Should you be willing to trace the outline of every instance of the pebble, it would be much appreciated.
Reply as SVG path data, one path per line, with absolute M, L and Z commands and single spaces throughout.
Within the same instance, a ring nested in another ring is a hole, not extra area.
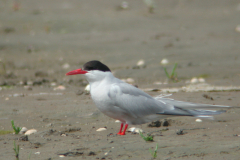
M 163 61 L 159 62 L 163 65 L 165 65 L 169 63 L 168 59 L 165 58 L 161 60 Z
M 194 121 L 198 122 L 202 122 L 202 120 L 201 119 L 197 119 Z
M 120 123 L 122 121 L 116 120 L 115 123 Z
M 36 133 L 38 131 L 35 129 L 31 129 L 27 131 L 26 130 L 25 135 L 30 135 Z
M 88 84 L 85 88 L 84 90 L 89 93 L 90 91 L 90 85 Z
M 20 130 L 19 134 L 24 134 L 28 129 L 26 127 L 22 127 L 21 132 Z
M 66 157 L 63 155 L 59 155 L 60 158 Z
M 200 78 L 197 80 L 201 83 L 204 83 L 205 81 L 205 79 L 204 78 Z
M 128 83 L 134 83 L 134 79 L 132 78 L 127 78 L 126 81 Z
M 142 59 L 137 62 L 137 66 L 141 66 L 145 65 L 145 61 Z
M 198 78 L 194 77 L 190 80 L 188 80 L 184 83 L 190 83 L 194 84 L 199 83 L 205 83 L 205 79 L 203 78 Z
M 164 119 L 162 122 L 162 126 L 166 127 L 169 126 L 170 126 L 170 121 L 168 119 Z
M 190 82 L 191 83 L 198 83 L 198 79 L 195 77 L 193 77 Z
M 95 131 L 104 131 L 108 129 L 105 128 L 100 128 Z
M 61 85 L 59 86 L 54 88 L 53 90 L 65 90 L 66 88 L 67 87 Z
M 10 99 L 8 98 L 7 96 L 5 99 L 6 101 Z
M 121 8 L 124 9 L 128 9 L 129 7 L 128 2 L 124 1 L 121 3 Z
M 39 155 L 41 153 L 39 152 L 35 152 L 36 155 Z
M 143 130 L 139 128 L 132 127 L 128 129 L 128 131 L 137 133 L 142 132 L 143 132 Z
M 158 120 L 159 121 L 154 121 L 149 124 L 148 123 L 148 127 L 160 127 L 161 126 L 161 122 Z

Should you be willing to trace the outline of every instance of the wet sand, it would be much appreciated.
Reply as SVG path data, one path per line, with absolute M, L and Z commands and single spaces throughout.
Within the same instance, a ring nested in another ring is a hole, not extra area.
M 148 127 L 147 123 L 136 127 L 143 129 L 145 135 L 150 132 L 154 137 L 154 142 L 145 142 L 139 135 L 128 132 L 126 136 L 120 136 L 116 134 L 121 124 L 99 112 L 91 99 L 90 95 L 82 93 L 87 83 L 84 76 L 65 76 L 66 72 L 79 68 L 86 62 L 94 59 L 99 60 L 108 65 L 116 77 L 122 79 L 133 78 L 135 85 L 144 90 L 149 88 L 161 90 L 157 92 L 146 92 L 153 96 L 162 94 L 161 89 L 187 86 L 185 82 L 195 77 L 203 77 L 208 84 L 216 86 L 240 86 L 239 54 L 240 50 L 240 33 L 234 29 L 240 24 L 239 18 L 240 14 L 238 1 L 214 0 L 210 2 L 206 0 L 200 1 L 155 1 L 154 13 L 150 13 L 146 4 L 141 1 L 128 1 L 129 9 L 120 9 L 121 1 L 62 1 L 36 1 L 24 0 L 20 2 L 6 1 L 0 1 L 0 88 L 0 130 L 12 131 L 11 120 L 15 121 L 16 126 L 36 129 L 38 133 L 28 136 L 28 141 L 21 140 L 22 135 L 6 134 L 0 136 L 0 159 L 14 159 L 13 140 L 20 146 L 20 159 L 36 159 L 60 159 L 59 155 L 64 155 L 64 159 L 152 159 L 149 148 L 153 150 L 158 143 L 157 159 L 235 159 L 239 159 L 240 155 L 239 137 L 240 133 L 239 122 L 239 116 L 240 110 L 236 108 L 228 109 L 226 113 L 216 116 L 214 121 L 206 120 L 195 122 L 196 118 L 184 117 L 179 117 L 167 119 L 173 123 L 167 127 Z M 239 98 L 240 92 L 236 91 L 226 92 L 176 92 L 170 97 L 178 100 L 191 102 L 235 106 L 240 106 Z M 175 83 L 167 79 L 163 67 L 160 63 L 163 58 L 169 59 L 169 64 L 165 66 L 170 73 L 175 63 L 178 63 L 177 74 L 179 82 Z M 137 62 L 142 59 L 146 62 L 144 67 L 136 67 Z M 66 90 L 53 90 L 60 85 L 64 86 Z M 95 130 L 106 126 L 106 131 L 99 132 Z M 183 135 L 176 134 L 181 128 L 183 131 Z M 205 93 L 214 100 L 203 97 Z M 166 84 L 156 85 L 159 81 Z

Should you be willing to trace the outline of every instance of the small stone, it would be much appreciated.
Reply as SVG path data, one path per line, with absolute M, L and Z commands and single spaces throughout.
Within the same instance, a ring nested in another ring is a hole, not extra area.
M 129 7 L 128 2 L 124 1 L 121 3 L 121 8 L 124 9 L 128 9 Z
M 201 83 L 204 83 L 205 81 L 205 79 L 204 78 L 200 78 L 197 80 Z
M 90 91 L 90 85 L 89 84 L 84 88 L 86 89 L 84 89 L 86 93 L 89 93 Z
M 194 121 L 198 122 L 202 122 L 202 120 L 201 119 L 197 119 Z
M 161 126 L 161 122 L 158 120 L 159 121 L 150 122 L 152 123 L 148 124 L 148 127 L 160 127 Z
M 20 134 L 24 134 L 28 129 L 26 127 L 22 127 L 22 128 L 19 133 Z
M 126 81 L 128 83 L 134 83 L 134 79 L 132 78 L 127 78 Z
M 168 59 L 165 58 L 161 60 L 163 61 L 159 62 L 163 65 L 167 65 L 169 63 Z
M 105 128 L 100 128 L 95 131 L 104 131 L 108 129 Z
M 66 89 L 65 86 L 60 85 L 60 86 L 54 88 L 53 90 L 65 90 Z
M 5 100 L 8 101 L 9 99 L 10 98 L 6 97 Z
M 168 120 L 166 118 L 164 121 L 163 119 L 162 126 L 166 127 L 171 125 L 170 124 Z
M 41 152 L 36 152 L 33 154 L 39 155 L 40 153 Z
M 137 62 L 137 66 L 144 66 L 145 65 L 145 61 L 142 59 Z
M 122 121 L 116 120 L 115 123 L 120 123 Z
M 26 130 L 25 135 L 30 135 L 36 133 L 38 131 L 35 129 L 31 129 L 27 131 Z
M 198 83 L 198 79 L 195 77 L 191 79 L 190 83 L 195 84 L 193 83 Z
M 185 134 L 182 129 L 179 130 L 175 133 L 178 135 L 184 135 Z
M 134 133 L 144 132 L 143 131 L 143 130 L 139 128 L 132 127 L 127 130 Z
M 59 155 L 60 158 L 66 157 L 63 155 Z
M 96 155 L 96 153 L 91 151 L 90 151 L 88 155 L 88 156 L 92 156 Z
M 19 140 L 24 141 L 28 141 L 28 136 L 26 134 L 25 136 L 21 136 L 19 139 Z

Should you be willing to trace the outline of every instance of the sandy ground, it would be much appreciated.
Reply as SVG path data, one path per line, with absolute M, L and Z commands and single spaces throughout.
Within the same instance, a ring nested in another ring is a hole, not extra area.
M 91 99 L 90 95 L 80 94 L 84 89 L 87 83 L 83 76 L 65 76 L 66 72 L 79 68 L 86 62 L 94 59 L 102 61 L 111 68 L 117 78 L 133 78 L 140 89 L 153 88 L 169 88 L 186 86 L 185 82 L 193 77 L 203 77 L 208 84 L 219 86 L 240 86 L 240 64 L 240 33 L 234 29 L 240 24 L 240 2 L 236 0 L 203 0 L 199 1 L 181 0 L 155 1 L 154 13 L 150 13 L 146 4 L 142 1 L 128 0 L 128 9 L 121 9 L 121 1 L 104 0 L 80 1 L 75 0 L 69 1 L 58 0 L 46 1 L 29 0 L 13 1 L 0 0 L 0 88 L 0 130 L 11 131 L 11 119 L 17 126 L 37 129 L 38 133 L 28 136 L 28 141 L 21 140 L 23 135 L 6 134 L 0 136 L 0 159 L 16 159 L 13 149 L 13 140 L 20 146 L 20 159 L 44 159 L 48 160 L 60 159 L 59 155 L 65 155 L 64 159 L 152 159 L 149 148 L 153 150 L 158 143 L 157 159 L 211 159 L 225 159 L 238 160 L 240 156 L 240 144 L 238 135 L 240 135 L 239 118 L 240 110 L 236 108 L 228 109 L 226 113 L 215 117 L 214 121 L 204 120 L 200 123 L 196 122 L 196 118 L 182 117 L 172 118 L 170 127 L 150 127 L 146 124 L 134 127 L 143 128 L 144 134 L 151 133 L 154 137 L 154 142 L 146 142 L 137 134 L 127 133 L 126 137 L 116 135 L 120 125 L 98 111 Z M 239 98 L 240 92 L 232 91 L 230 92 L 196 92 L 192 93 L 178 92 L 173 94 L 172 98 L 179 100 L 200 103 L 219 104 L 233 106 L 240 106 Z M 178 63 L 177 76 L 180 81 L 176 84 L 170 81 L 166 84 L 156 85 L 155 82 L 166 82 L 166 76 L 160 63 L 163 58 L 167 58 L 170 62 L 166 67 L 170 71 L 175 63 Z M 139 69 L 134 67 L 141 58 L 145 61 L 146 66 Z M 65 90 L 53 90 L 60 85 L 64 85 Z M 153 96 L 158 96 L 161 92 L 147 92 Z M 95 130 L 106 126 L 106 131 L 99 132 Z M 204 98 L 203 93 L 213 98 L 213 100 Z M 176 135 L 181 128 L 185 134 Z

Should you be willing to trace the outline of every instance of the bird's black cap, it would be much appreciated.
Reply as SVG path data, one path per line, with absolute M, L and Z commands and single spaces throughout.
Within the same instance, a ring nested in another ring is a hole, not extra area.
M 104 64 L 99 61 L 95 60 L 91 61 L 90 61 L 84 64 L 82 69 L 86 71 L 97 70 L 105 72 L 111 72 L 111 70 Z

